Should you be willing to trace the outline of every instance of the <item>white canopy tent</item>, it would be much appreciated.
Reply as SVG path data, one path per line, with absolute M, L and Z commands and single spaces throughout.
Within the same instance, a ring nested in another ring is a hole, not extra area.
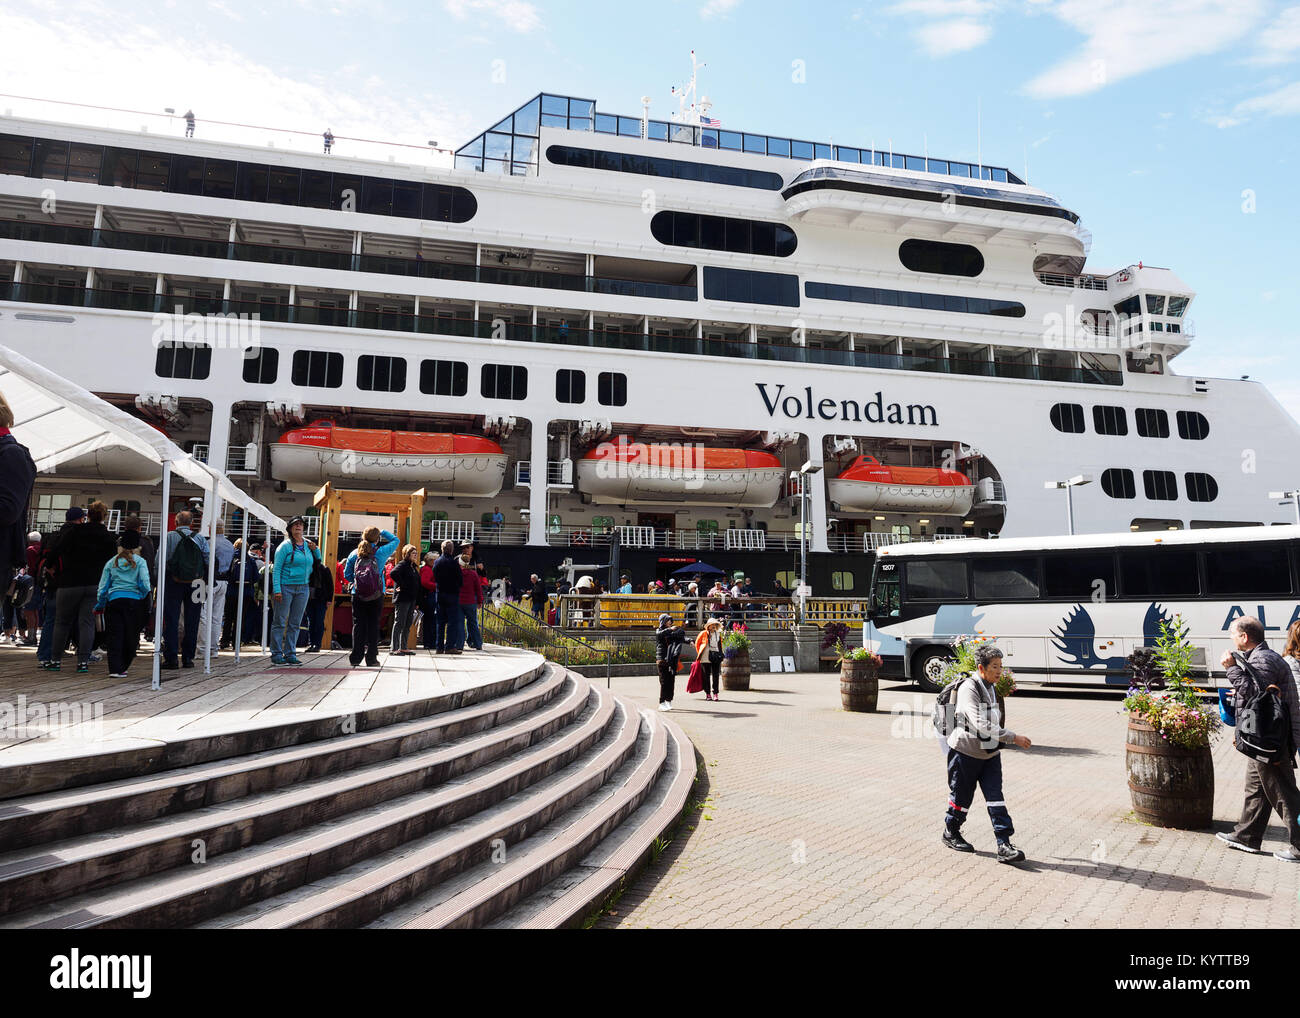
M 158 464 L 162 480 L 163 516 L 164 522 L 173 473 L 207 491 L 212 505 L 205 517 L 208 540 L 212 540 L 223 500 L 243 509 L 245 554 L 241 556 L 239 612 L 241 628 L 249 515 L 263 519 L 271 530 L 285 531 L 285 521 L 232 483 L 223 473 L 195 459 L 154 428 L 10 348 L 0 345 L 0 387 L 15 414 L 14 437 L 29 449 L 39 473 L 55 472 L 60 464 L 93 451 L 112 446 L 125 447 Z M 160 534 L 153 670 L 153 688 L 160 688 L 161 641 L 163 619 L 166 534 Z M 216 555 L 208 555 L 208 592 L 213 589 Z M 210 672 L 213 641 L 209 630 L 205 650 L 205 671 Z M 206 613 L 210 631 L 213 612 Z M 263 610 L 264 616 L 270 599 L 266 597 Z M 236 640 L 237 658 L 240 640 Z

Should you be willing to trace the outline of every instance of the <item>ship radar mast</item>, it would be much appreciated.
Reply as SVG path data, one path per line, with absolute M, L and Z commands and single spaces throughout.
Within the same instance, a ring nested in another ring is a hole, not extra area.
M 698 71 L 708 65 L 697 61 L 695 50 L 691 50 L 692 74 L 687 84 L 683 87 L 672 86 L 671 92 L 678 102 L 678 112 L 672 115 L 675 122 L 696 125 L 705 123 L 708 119 L 707 115 L 712 106 L 711 99 L 707 96 L 700 97 L 697 102 Z

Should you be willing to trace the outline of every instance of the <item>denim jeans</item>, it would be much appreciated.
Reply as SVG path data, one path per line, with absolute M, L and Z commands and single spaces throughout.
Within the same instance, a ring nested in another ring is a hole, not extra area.
M 280 584 L 280 600 L 273 600 L 273 617 L 269 639 L 272 659 L 294 656 L 302 618 L 309 599 L 310 587 L 306 584 Z M 289 635 L 286 640 L 286 629 Z
M 459 649 L 464 643 L 463 619 L 457 594 L 447 598 L 438 594 L 435 640 L 437 650 Z
M 482 650 L 483 644 L 478 624 L 478 606 L 474 604 L 460 605 L 464 625 L 456 647 L 461 648 L 467 643 L 475 650 Z

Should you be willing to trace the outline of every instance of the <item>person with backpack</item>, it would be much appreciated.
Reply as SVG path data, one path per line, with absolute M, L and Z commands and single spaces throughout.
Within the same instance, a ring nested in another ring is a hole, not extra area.
M 349 555 L 345 569 L 345 579 L 353 585 L 352 613 L 353 621 L 352 646 L 349 659 L 352 666 L 357 667 L 364 660 L 369 667 L 378 667 L 379 620 L 383 603 L 384 587 L 382 569 L 377 561 L 373 544 L 364 536 L 353 554 Z
M 412 653 L 406 647 L 422 591 L 418 562 L 419 548 L 409 544 L 403 547 L 400 561 L 393 567 L 392 576 L 395 585 L 393 626 L 391 640 L 391 652 L 398 655 L 408 655 Z
M 125 678 L 129 667 L 136 655 L 143 615 L 152 591 L 146 559 L 140 553 L 140 537 L 135 531 L 125 531 L 119 539 L 116 554 L 104 565 L 98 586 L 95 610 L 104 613 L 110 678 Z
M 103 502 L 96 501 L 85 510 L 75 507 L 68 510 L 68 518 L 74 525 L 61 534 L 56 549 L 60 567 L 53 639 L 47 670 L 58 671 L 61 667 L 61 658 L 69 643 L 74 627 L 77 633 L 77 673 L 87 672 L 95 639 L 94 609 L 98 582 L 105 562 L 117 551 L 117 540 L 103 525 L 109 510 Z
M 310 597 L 307 610 L 308 626 L 308 652 L 320 652 L 324 641 L 324 626 L 326 613 L 335 592 L 335 582 L 331 571 L 321 562 L 317 562 L 313 568 L 310 584 Z
M 163 591 L 163 654 L 162 669 L 193 668 L 196 650 L 199 622 L 206 579 L 208 548 L 206 540 L 192 528 L 193 516 L 187 509 L 176 514 L 176 528 L 167 534 L 165 549 L 165 573 Z M 181 645 L 179 629 L 182 612 L 184 616 L 184 637 Z M 177 661 L 178 643 L 181 662 Z
M 656 662 L 660 684 L 660 711 L 669 711 L 673 700 L 676 672 L 682 651 L 683 644 L 687 636 L 685 625 L 673 627 L 671 615 L 663 613 L 658 616 L 658 626 L 655 634 Z
M 459 560 L 455 555 L 456 547 L 454 541 L 449 539 L 442 542 L 440 555 L 433 564 L 432 569 L 436 586 L 437 617 L 435 621 L 435 653 L 460 654 L 464 638 L 460 602 L 460 593 L 464 579 Z
M 270 636 L 271 664 L 298 665 L 302 663 L 296 654 L 297 639 L 310 594 L 310 582 L 315 566 L 322 562 L 316 544 L 304 538 L 305 520 L 300 516 L 294 516 L 287 525 L 287 537 L 275 550 L 271 575 L 271 586 L 273 601 L 273 615 Z
M 1233 690 L 1232 701 L 1237 730 L 1234 746 L 1248 757 L 1245 788 L 1245 800 L 1240 821 L 1231 832 L 1218 832 L 1215 836 L 1231 848 L 1259 855 L 1271 811 L 1277 811 L 1287 833 L 1290 846 L 1273 852 L 1274 857 L 1285 862 L 1300 862 L 1300 790 L 1295 779 L 1296 748 L 1300 743 L 1300 700 L 1291 668 L 1282 657 L 1265 645 L 1265 630 L 1259 618 L 1244 615 L 1234 620 L 1228 630 L 1236 651 L 1225 652 L 1221 661 Z M 1288 649 L 1296 639 L 1293 625 Z
M 1003 652 L 987 642 L 975 648 L 976 673 L 954 681 L 948 702 L 955 700 L 948 738 L 948 757 L 949 799 L 942 839 L 944 845 L 959 852 L 974 852 L 975 848 L 961 836 L 961 827 L 967 818 L 977 785 L 983 794 L 997 841 L 997 860 L 1003 863 L 1023 862 L 1026 854 L 1011 843 L 1014 827 L 1003 797 L 1000 747 L 1010 743 L 1027 750 L 1032 744 L 1030 739 L 1002 727 L 994 686 L 1001 675 Z M 936 714 L 947 704 L 936 705 Z
M 387 580 L 387 573 L 385 567 L 389 559 L 398 548 L 401 540 L 395 535 L 376 526 L 372 526 L 363 531 L 362 538 L 370 543 L 374 557 L 383 577 Z M 344 570 L 345 577 L 349 576 L 348 569 L 354 569 L 359 549 L 354 549 L 349 555 Z

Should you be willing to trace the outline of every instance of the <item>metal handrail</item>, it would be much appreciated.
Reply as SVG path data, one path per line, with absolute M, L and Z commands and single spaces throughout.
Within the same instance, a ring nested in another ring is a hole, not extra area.
M 512 646 L 526 646 L 530 649 L 549 648 L 558 653 L 562 650 L 565 668 L 569 668 L 569 652 L 574 642 L 588 649 L 605 657 L 607 688 L 611 686 L 612 668 L 612 652 L 610 648 L 601 648 L 579 636 L 566 633 L 539 620 L 533 620 L 534 626 L 528 626 L 506 617 L 488 602 L 481 606 L 482 616 L 493 618 L 508 637 L 513 636 Z

